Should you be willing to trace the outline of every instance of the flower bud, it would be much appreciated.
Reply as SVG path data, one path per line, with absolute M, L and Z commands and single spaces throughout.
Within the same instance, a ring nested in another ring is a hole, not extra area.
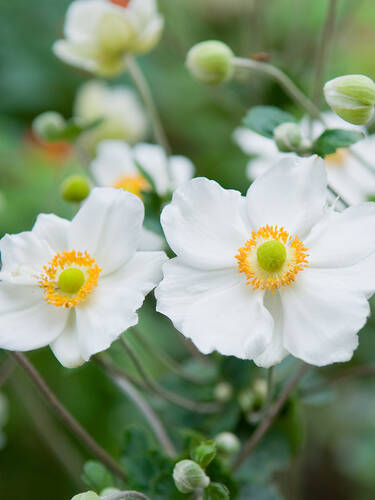
M 224 455 L 228 456 L 233 455 L 239 452 L 241 446 L 239 440 L 235 434 L 228 432 L 223 432 L 216 436 L 215 441 L 218 452 Z
M 100 500 L 100 498 L 96 493 L 92 491 L 87 491 L 89 492 L 82 493 L 75 496 L 70 500 Z
M 189 493 L 193 491 L 197 488 L 205 488 L 209 485 L 210 481 L 209 477 L 208 477 L 200 466 L 191 460 L 182 460 L 175 465 L 173 472 L 173 477 L 175 484 L 176 488 L 182 493 Z
M 348 122 L 358 125 L 362 125 L 368 122 L 372 115 L 375 102 L 375 83 L 369 78 L 363 75 L 346 75 L 334 79 L 327 82 L 324 87 L 324 92 L 325 98 L 328 104 L 336 114 Z
M 68 202 L 81 202 L 86 199 L 90 192 L 90 185 L 89 180 L 85 177 L 81 175 L 73 175 L 65 179 L 61 187 L 61 194 L 64 200 Z
M 66 122 L 62 115 L 58 113 L 53 111 L 49 111 L 41 114 L 34 119 L 32 126 L 34 132 L 37 136 L 43 140 L 50 141 L 54 141 L 60 139 L 62 134 L 66 128 Z
M 116 488 L 107 488 L 102 491 L 101 490 L 100 496 L 103 497 L 104 497 L 116 494 L 116 493 L 120 493 L 121 490 L 120 490 Z
M 218 84 L 228 79 L 232 76 L 234 69 L 233 61 L 234 55 L 231 49 L 225 44 L 219 41 L 205 41 L 193 46 L 189 51 L 187 55 L 186 65 L 195 78 L 207 84 Z
M 221 382 L 216 385 L 216 386 L 214 390 L 214 395 L 217 401 L 218 401 L 222 403 L 228 402 L 231 398 L 233 393 L 233 390 L 232 385 L 226 382 Z
M 297 124 L 291 122 L 283 123 L 274 129 L 274 139 L 278 148 L 282 152 L 293 152 L 297 150 L 301 144 L 302 140 L 302 136 L 300 128 Z

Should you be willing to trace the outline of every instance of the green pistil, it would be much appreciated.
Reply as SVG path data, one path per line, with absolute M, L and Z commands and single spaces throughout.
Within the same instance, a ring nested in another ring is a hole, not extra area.
M 257 256 L 258 262 L 262 269 L 268 272 L 275 272 L 280 271 L 284 264 L 287 256 L 285 246 L 281 242 L 274 240 L 269 240 L 259 246 L 257 250 Z
M 58 281 L 58 285 L 59 289 L 65 293 L 74 294 L 78 292 L 81 289 L 85 282 L 85 278 L 84 274 L 80 269 L 74 268 L 68 268 L 63 271 L 59 276 Z

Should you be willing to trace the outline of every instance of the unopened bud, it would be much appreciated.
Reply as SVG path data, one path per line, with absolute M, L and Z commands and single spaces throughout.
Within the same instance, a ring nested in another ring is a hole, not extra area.
M 226 382 L 221 382 L 216 385 L 216 386 L 214 390 L 214 395 L 217 401 L 224 403 L 230 400 L 232 396 L 233 392 L 233 388 L 232 385 Z
M 297 124 L 290 122 L 283 123 L 274 129 L 274 139 L 278 148 L 282 152 L 293 152 L 297 150 L 301 144 L 302 140 L 302 136 L 300 128 Z
M 239 440 L 235 434 L 228 432 L 223 432 L 216 436 L 215 440 L 217 449 L 219 453 L 228 456 L 233 455 L 239 452 L 241 445 Z
M 67 178 L 63 183 L 61 187 L 61 193 L 64 200 L 68 202 L 81 202 L 86 199 L 90 192 L 90 184 L 89 180 L 85 177 L 80 175 L 74 175 Z
M 75 496 L 70 500 L 100 500 L 100 498 L 96 493 L 92 491 L 87 491 L 89 492 L 82 493 Z
M 34 119 L 32 126 L 34 132 L 37 136 L 43 140 L 48 141 L 55 141 L 60 139 L 62 134 L 66 128 L 66 122 L 63 116 L 58 113 L 53 111 L 49 111 L 41 114 Z
M 372 115 L 375 102 L 375 84 L 373 80 L 363 75 L 346 75 L 331 80 L 326 83 L 324 87 L 324 93 L 326 101 L 333 111 L 342 118 L 348 122 L 358 125 L 362 125 L 368 122 Z
M 232 76 L 234 69 L 233 61 L 234 55 L 231 49 L 225 44 L 219 41 L 205 41 L 193 46 L 189 51 L 187 55 L 186 65 L 195 78 L 207 84 L 217 84 L 229 79 Z
M 176 488 L 182 493 L 189 493 L 193 491 L 197 488 L 205 488 L 209 485 L 210 481 L 209 477 L 205 473 L 201 467 L 192 460 L 182 460 L 175 465 L 173 472 L 173 477 L 175 484 Z
M 116 494 L 116 493 L 120 493 L 120 490 L 116 488 L 107 488 L 102 491 L 101 490 L 100 496 L 103 497 L 104 497 Z

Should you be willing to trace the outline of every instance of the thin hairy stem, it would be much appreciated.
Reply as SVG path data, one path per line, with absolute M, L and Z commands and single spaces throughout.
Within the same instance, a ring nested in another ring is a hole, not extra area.
M 254 60 L 236 57 L 234 61 L 235 66 L 239 68 L 244 68 L 261 72 L 275 79 L 292 99 L 298 104 L 313 118 L 322 121 L 322 119 L 320 111 L 314 104 L 294 83 L 286 74 L 276 67 L 268 63 L 259 62 Z
M 97 356 L 94 359 L 97 364 L 101 367 L 106 374 L 113 382 L 125 395 L 131 399 L 141 412 L 153 430 L 156 437 L 167 454 L 173 458 L 176 456 L 176 450 L 161 421 L 157 415 L 147 402 L 138 392 L 133 386 L 131 382 L 125 373 L 119 370 L 112 365 Z
M 275 402 L 271 407 L 250 438 L 245 444 L 242 450 L 234 464 L 233 469 L 235 471 L 243 464 L 253 451 L 270 428 L 278 414 L 279 414 L 288 398 L 300 381 L 310 367 L 303 363 L 297 371 L 296 373 L 286 385 Z
M 120 492 L 106 496 L 102 497 L 101 500 L 123 500 L 127 499 L 142 500 L 151 500 L 147 496 L 139 492 L 135 491 L 122 491 L 124 492 Z
M 22 367 L 61 419 L 71 430 L 85 445 L 91 453 L 97 457 L 101 461 L 115 474 L 125 481 L 127 479 L 124 471 L 110 455 L 93 439 L 79 423 L 69 412 L 57 398 L 38 372 L 25 356 L 25 355 L 19 352 L 11 352 L 10 354 Z
M 184 397 L 165 389 L 152 379 L 147 373 L 134 351 L 126 341 L 122 338 L 120 338 L 120 342 L 132 361 L 135 367 L 147 386 L 154 392 L 168 401 L 176 405 L 184 408 L 190 411 L 205 414 L 219 412 L 222 406 L 216 403 L 194 401 Z
M 131 76 L 143 100 L 145 106 L 149 114 L 156 142 L 162 147 L 169 157 L 171 153 L 171 149 L 164 129 L 156 106 L 149 86 L 144 76 L 135 59 L 130 56 L 127 60 L 127 65 Z

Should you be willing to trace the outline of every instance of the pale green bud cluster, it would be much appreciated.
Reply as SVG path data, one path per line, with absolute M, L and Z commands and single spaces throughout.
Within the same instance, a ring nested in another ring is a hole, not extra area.
M 278 148 L 281 152 L 294 152 L 298 151 L 302 143 L 303 138 L 300 127 L 295 123 L 290 122 L 283 123 L 274 129 L 274 139 L 276 144 Z
M 371 118 L 375 103 L 375 84 L 373 80 L 363 75 L 346 75 L 334 79 L 327 82 L 324 87 L 324 92 L 325 98 L 328 104 L 334 112 L 346 121 L 358 125 L 365 125 Z
M 90 184 L 89 180 L 85 177 L 81 175 L 73 175 L 65 179 L 61 187 L 61 194 L 63 199 L 68 202 L 81 202 L 86 199 L 90 192 Z
M 218 84 L 231 78 L 234 70 L 234 65 L 233 63 L 234 55 L 231 49 L 225 44 L 219 41 L 205 41 L 194 46 L 188 51 L 186 64 L 192 75 L 198 80 L 208 84 Z
M 32 126 L 34 132 L 37 136 L 43 140 L 47 141 L 51 141 L 58 140 L 59 138 L 66 128 L 66 122 L 63 116 L 57 112 L 52 111 L 48 111 L 41 114 L 34 119 Z
M 175 484 L 176 488 L 182 493 L 189 493 L 193 491 L 198 488 L 205 488 L 209 485 L 210 481 L 209 477 L 205 473 L 203 469 L 195 462 L 191 460 L 182 460 L 175 465 L 173 472 L 173 477 Z

